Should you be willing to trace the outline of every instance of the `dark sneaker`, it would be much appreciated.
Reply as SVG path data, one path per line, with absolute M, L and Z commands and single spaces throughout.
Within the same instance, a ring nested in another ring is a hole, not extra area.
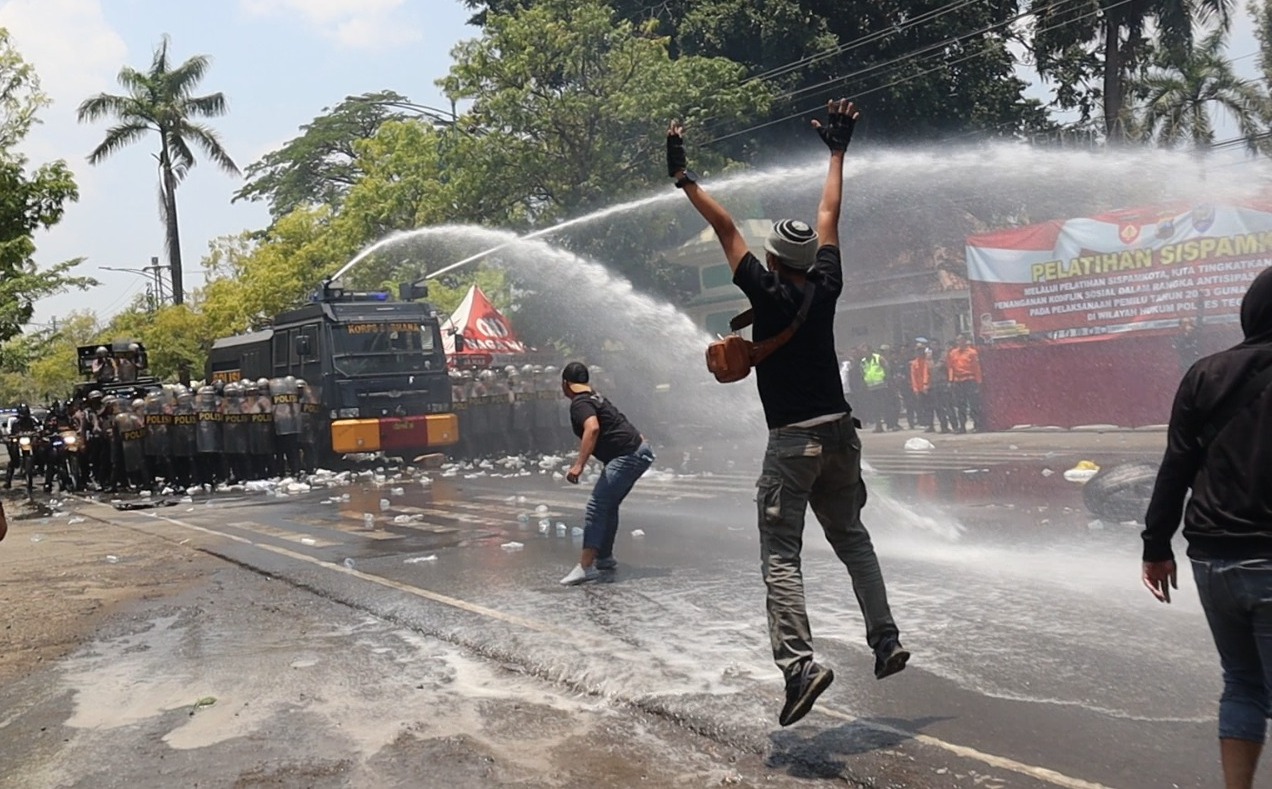
M 905 668 L 911 653 L 902 646 L 897 638 L 885 640 L 876 651 L 875 675 L 877 679 L 882 679 L 902 671 Z
M 618 564 L 615 558 L 609 557 L 610 558 L 596 559 L 594 565 L 598 571 L 612 571 L 617 568 Z
M 789 726 L 802 719 L 812 708 L 819 695 L 832 683 L 834 675 L 832 670 L 820 666 L 809 659 L 798 672 L 787 679 L 786 686 L 786 701 L 778 720 L 782 726 Z

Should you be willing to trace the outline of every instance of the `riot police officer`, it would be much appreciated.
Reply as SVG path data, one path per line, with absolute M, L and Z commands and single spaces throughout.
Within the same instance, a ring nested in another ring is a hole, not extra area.
M 299 400 L 300 438 L 303 465 L 306 472 L 312 474 L 317 470 L 321 453 L 319 449 L 321 437 L 326 436 L 327 432 L 324 428 L 324 417 L 318 392 L 303 379 L 297 379 L 296 383 Z
M 169 430 L 172 420 L 171 406 L 169 401 L 170 391 L 165 387 L 147 393 L 144 399 L 144 417 L 146 432 L 143 448 L 146 459 L 148 477 L 152 479 L 161 478 L 171 485 L 172 471 L 170 467 L 170 443 Z
M 269 381 L 269 391 L 271 403 L 275 444 L 278 454 L 277 458 L 280 472 L 299 477 L 303 472 L 300 462 L 300 425 L 298 382 L 294 376 L 287 376 Z
M 224 445 L 222 440 L 224 415 L 222 411 L 221 400 L 213 386 L 205 385 L 198 390 L 195 406 L 196 414 L 195 436 L 196 448 L 196 471 L 197 483 L 213 491 L 221 473 Z
M 249 459 L 249 426 L 250 414 L 246 410 L 246 402 L 244 396 L 245 385 L 237 381 L 224 385 L 223 410 L 224 414 L 224 427 L 223 436 L 225 457 L 227 458 L 227 478 L 239 483 L 245 482 L 250 478 Z
M 99 346 L 96 350 L 91 369 L 94 381 L 98 383 L 112 383 L 116 381 L 118 372 L 114 358 L 110 356 L 108 349 L 104 346 Z
M 179 385 L 175 388 L 175 397 L 172 403 L 172 422 L 168 429 L 169 433 L 169 455 L 175 484 L 183 489 L 195 484 L 194 467 L 194 460 L 197 450 L 197 414 L 195 410 L 194 397 L 185 386 Z
M 253 473 L 257 479 L 265 479 L 274 475 L 275 438 L 273 420 L 273 406 L 270 397 L 270 383 L 268 379 L 262 378 L 255 382 L 249 382 L 246 393 L 248 413 L 250 414 L 249 449 Z
M 146 400 L 138 398 L 127 405 L 122 401 L 117 402 L 117 412 L 114 418 L 115 431 L 119 444 L 118 458 L 120 462 L 115 471 L 115 488 L 122 486 L 127 489 L 147 487 L 150 483 L 146 462 L 145 447 L 147 431 L 145 420 Z

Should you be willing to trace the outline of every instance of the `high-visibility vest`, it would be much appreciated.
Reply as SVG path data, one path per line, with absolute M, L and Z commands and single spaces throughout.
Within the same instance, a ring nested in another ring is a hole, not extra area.
M 886 370 L 883 363 L 882 357 L 876 353 L 869 356 L 862 360 L 863 372 L 863 378 L 868 388 L 874 388 L 884 384 L 886 380 Z

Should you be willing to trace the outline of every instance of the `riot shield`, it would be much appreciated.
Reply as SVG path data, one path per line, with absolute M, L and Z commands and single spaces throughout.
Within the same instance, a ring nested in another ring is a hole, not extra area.
M 248 423 L 249 415 L 244 411 L 245 402 L 241 388 L 236 384 L 225 388 L 223 402 L 224 424 L 223 439 L 225 452 L 232 455 L 247 454 L 249 445 L 248 432 L 249 427 Z
M 169 430 L 172 420 L 172 415 L 167 390 L 160 389 L 148 393 L 144 402 L 144 418 L 146 429 L 144 448 L 145 454 L 149 456 L 165 456 L 169 450 Z
M 142 474 L 146 469 L 144 448 L 145 438 L 147 434 L 143 401 L 138 401 L 131 407 L 125 407 L 114 418 L 116 431 L 121 445 L 126 471 L 130 474 Z
M 295 435 L 300 433 L 301 425 L 299 402 L 299 395 L 296 378 L 290 376 L 282 378 L 275 378 L 270 383 L 270 393 L 274 432 L 278 435 Z
M 524 377 L 516 380 L 513 387 L 513 397 L 511 426 L 514 431 L 520 433 L 529 433 L 533 427 L 534 409 L 534 387 L 532 379 Z
M 220 399 L 212 386 L 203 386 L 199 391 L 195 401 L 196 417 L 196 444 L 198 452 L 204 454 L 219 453 L 223 451 L 223 414 Z
M 258 389 L 255 395 L 251 394 L 249 389 L 249 396 L 244 408 L 249 415 L 249 433 L 248 446 L 249 454 L 261 456 L 272 456 L 274 452 L 274 445 L 273 405 L 268 394 L 261 394 Z
M 196 433 L 197 427 L 197 416 L 194 397 L 188 390 L 180 389 L 177 394 L 173 406 L 172 423 L 169 428 L 170 448 L 173 457 L 191 457 L 196 453 L 197 445 Z

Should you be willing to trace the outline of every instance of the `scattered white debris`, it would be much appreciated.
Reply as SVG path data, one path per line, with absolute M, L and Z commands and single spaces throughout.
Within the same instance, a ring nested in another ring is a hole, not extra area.
M 1097 519 L 1092 521 L 1087 524 L 1087 528 L 1093 531 L 1098 530 L 1102 530 L 1105 528 L 1105 524 L 1100 520 Z
M 645 532 L 640 529 L 636 529 L 631 532 L 631 536 L 634 538 L 642 538 L 645 536 Z
M 547 514 L 549 511 L 548 505 L 541 504 L 535 507 L 535 513 L 541 515 Z
M 312 546 L 316 545 L 317 541 L 312 538 L 305 537 L 300 539 L 300 541 L 303 545 Z
M 564 475 L 559 472 L 554 472 L 552 475 L 552 479 L 555 481 L 560 481 L 564 479 Z
M 1048 468 L 1044 468 L 1041 473 L 1043 477 L 1050 477 L 1055 473 L 1052 469 Z
M 115 555 L 108 555 L 104 558 L 106 562 L 112 564 L 118 563 L 119 557 Z
M 73 525 L 86 522 L 85 518 L 76 516 L 78 517 L 71 517 L 68 521 L 68 525 Z
M 925 439 L 919 437 L 915 437 L 907 440 L 904 445 L 904 449 L 908 451 L 929 451 L 935 448 L 933 443 Z
M 374 514 L 369 512 L 363 514 L 363 520 L 365 527 L 369 529 L 374 528 L 375 518 Z
M 576 537 L 584 535 L 584 529 L 576 526 L 571 529 L 571 534 Z
M 1077 483 L 1084 483 L 1088 481 L 1100 471 L 1099 466 L 1093 462 L 1088 460 L 1083 460 L 1070 469 L 1066 470 L 1063 475 L 1064 480 Z
M 548 534 L 551 528 L 551 522 L 547 519 L 541 519 L 538 524 L 538 530 L 540 534 Z
M 31 543 L 39 543 L 44 539 L 44 535 L 40 534 L 33 534 L 30 538 Z
M 428 555 L 426 556 L 413 557 L 404 560 L 404 564 L 416 564 L 433 562 L 437 561 L 437 555 Z
M 346 558 L 343 562 L 344 566 L 349 569 L 354 569 L 356 565 L 354 559 L 350 558 Z
M 379 499 L 379 506 L 382 511 L 387 510 L 391 507 L 391 503 L 389 499 Z
M 511 541 L 502 544 L 500 547 L 506 551 L 518 551 L 524 548 L 524 544 L 516 541 Z

